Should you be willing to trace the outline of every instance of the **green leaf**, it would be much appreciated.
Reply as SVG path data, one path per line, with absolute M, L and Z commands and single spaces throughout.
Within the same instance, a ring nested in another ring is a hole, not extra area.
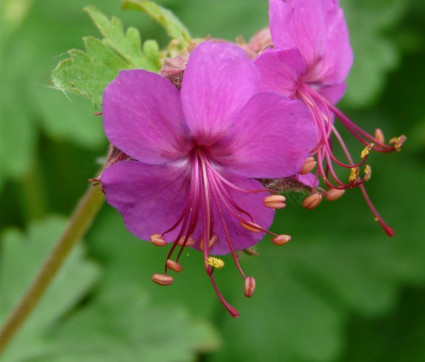
M 44 344 L 43 337 L 55 323 L 75 306 L 93 285 L 99 276 L 99 269 L 97 265 L 84 259 L 83 247 L 79 244 L 71 253 L 38 306 L 6 351 L 2 361 L 7 362 L 16 362 L 25 360 L 44 352 L 51 347 Z M 15 230 L 10 230 L 6 232 L 2 240 L 1 267 L 0 325 L 3 322 L 16 305 L 30 284 L 64 228 L 66 223 L 64 219 L 59 217 L 52 217 L 44 221 L 35 223 L 30 226 L 27 235 Z
M 138 30 L 130 27 L 125 34 L 120 20 L 114 17 L 110 20 L 94 7 L 90 6 L 85 8 L 103 36 L 102 40 L 90 36 L 84 38 L 86 52 L 73 49 L 68 51 L 69 58 L 61 61 L 53 72 L 52 79 L 55 86 L 64 91 L 69 91 L 91 99 L 96 106 L 100 105 L 104 88 L 114 79 L 120 70 L 139 68 L 157 72 L 161 66 L 160 55 L 157 43 L 153 41 L 145 42 L 144 49 L 148 51 L 144 54 L 141 47 L 141 40 Z
M 343 100 L 352 107 L 364 107 L 372 104 L 385 88 L 387 74 L 399 65 L 401 56 L 401 48 L 396 39 L 391 33 L 397 33 L 395 29 L 408 8 L 409 2 L 402 0 L 378 0 L 374 1 L 360 0 L 343 0 L 341 3 L 349 25 L 350 37 L 354 53 L 354 64 L 347 81 L 347 93 Z
M 146 13 L 155 21 L 162 25 L 165 29 L 167 33 L 171 38 L 179 40 L 183 48 L 186 44 L 191 41 L 191 36 L 188 30 L 182 23 L 170 10 L 166 9 L 155 3 L 150 1 L 142 0 L 123 0 L 122 7 L 125 10 L 138 10 Z
M 179 362 L 195 360 L 196 353 L 213 351 L 219 346 L 219 340 L 217 334 L 213 328 L 205 323 L 193 320 L 183 308 L 174 307 L 164 310 L 154 305 L 139 287 L 128 285 L 124 287 L 112 288 L 106 291 L 94 302 L 89 306 L 83 309 L 67 321 L 50 337 L 49 342 L 56 346 L 56 352 L 45 356 L 39 361 L 48 362 L 72 362 L 83 361 L 122 362 L 145 361 L 153 362 L 166 361 L 174 361 Z

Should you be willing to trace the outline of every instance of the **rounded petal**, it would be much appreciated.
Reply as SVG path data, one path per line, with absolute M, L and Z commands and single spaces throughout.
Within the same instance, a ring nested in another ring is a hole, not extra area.
M 261 86 L 259 72 L 244 51 L 238 46 L 227 43 L 215 43 L 207 41 L 199 44 L 191 54 L 184 74 L 181 92 L 184 113 L 195 140 L 198 144 L 207 146 L 215 143 L 225 134 L 235 121 L 236 117 L 249 99 L 258 92 Z
M 174 160 L 184 156 L 188 150 L 188 129 L 184 121 L 179 92 L 168 80 L 156 74 L 143 70 L 129 70 L 120 72 L 116 79 L 107 86 L 103 95 L 103 118 L 106 135 L 111 143 L 133 158 L 145 163 L 154 164 L 160 164 Z
M 229 169 L 247 177 L 258 178 L 277 178 L 290 176 L 296 174 L 302 166 L 306 158 L 317 142 L 315 126 L 310 111 L 304 104 L 297 100 L 290 100 L 274 93 L 262 93 L 253 97 L 239 115 L 235 124 L 228 136 L 211 151 L 214 159 Z
M 223 218 L 231 240 L 234 250 L 242 250 L 258 243 L 264 236 L 264 232 L 256 232 L 250 231 L 240 225 L 240 220 L 235 217 L 223 203 L 219 201 L 219 208 L 214 207 L 214 225 L 213 234 L 217 235 L 218 239 L 217 243 L 211 248 L 210 253 L 214 255 L 221 255 L 230 253 L 230 249 L 220 214 L 222 213 Z M 226 187 L 229 197 L 242 209 L 252 217 L 254 222 L 266 230 L 271 226 L 274 216 L 274 211 L 264 206 L 263 201 L 266 196 L 270 196 L 268 192 L 250 193 L 245 193 Z M 223 176 L 234 185 L 248 191 L 261 190 L 265 188 L 258 181 L 248 179 L 231 173 L 224 173 Z M 243 217 L 244 219 L 250 221 L 247 216 L 234 209 L 233 212 Z
M 296 177 L 299 182 L 309 188 L 311 188 L 313 189 L 319 186 L 319 181 L 315 174 L 311 173 L 306 173 L 308 174 L 300 175 L 302 174 L 297 174 Z
M 295 94 L 302 76 L 306 73 L 306 64 L 301 54 L 297 48 L 292 48 L 287 50 L 267 50 L 255 59 L 254 63 L 260 71 L 263 87 L 264 90 L 278 93 L 290 98 L 295 98 Z
M 107 202 L 119 211 L 123 218 L 127 229 L 140 239 L 149 240 L 152 234 L 160 234 L 172 227 L 182 213 L 186 199 L 186 184 L 187 180 L 186 169 L 165 165 L 161 166 L 144 164 L 137 161 L 122 161 L 112 165 L 102 172 L 101 179 Z M 178 230 L 175 230 L 166 235 L 166 240 L 172 243 L 177 236 Z
M 330 86 L 325 86 L 318 89 L 318 92 L 328 100 L 331 104 L 335 104 L 338 103 L 345 93 L 346 89 L 346 84 L 344 83 L 334 85 Z
M 270 18 L 270 26 L 272 37 L 275 47 L 279 49 L 298 48 L 309 66 L 316 64 L 321 59 L 325 52 L 326 46 L 327 32 L 325 18 L 325 6 L 322 0 L 270 0 L 269 16 Z

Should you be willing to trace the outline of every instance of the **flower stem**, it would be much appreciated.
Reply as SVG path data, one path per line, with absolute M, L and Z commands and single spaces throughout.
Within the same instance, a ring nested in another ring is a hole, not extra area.
M 8 318 L 0 331 L 0 355 L 31 314 L 46 291 L 71 250 L 86 233 L 104 201 L 104 197 L 99 187 L 90 186 L 81 199 L 73 213 L 66 228 L 48 257 L 34 280 L 19 303 Z

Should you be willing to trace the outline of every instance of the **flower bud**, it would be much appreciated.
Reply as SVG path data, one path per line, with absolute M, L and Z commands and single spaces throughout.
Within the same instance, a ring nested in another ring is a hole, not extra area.
M 247 277 L 246 279 L 245 277 L 244 288 L 244 293 L 246 297 L 251 297 L 255 291 L 256 283 L 255 279 L 252 277 Z
M 315 208 L 321 203 L 322 199 L 322 195 L 318 193 L 313 193 L 305 199 L 303 200 L 302 205 L 305 208 L 310 210 Z
M 153 274 L 152 279 L 156 284 L 163 286 L 167 286 L 172 284 L 173 282 L 173 277 L 165 274 Z
M 291 241 L 291 237 L 290 235 L 286 235 L 282 234 L 283 235 L 278 235 L 272 239 L 273 244 L 277 246 L 281 246 Z
M 331 201 L 335 201 L 342 197 L 345 193 L 345 190 L 341 189 L 337 189 L 331 188 L 326 194 L 326 200 Z

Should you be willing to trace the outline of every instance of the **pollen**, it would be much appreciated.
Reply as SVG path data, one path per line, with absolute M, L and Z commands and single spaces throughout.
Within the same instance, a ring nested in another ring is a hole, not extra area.
M 355 168 L 351 168 L 350 176 L 349 177 L 349 181 L 352 182 L 356 181 L 358 177 L 359 173 L 359 170 L 356 166 Z
M 362 151 L 360 155 L 360 156 L 362 159 L 369 155 L 370 151 L 374 148 L 375 144 L 373 143 L 371 143 L 365 147 Z
M 218 258 L 214 257 L 208 257 L 210 258 L 206 259 L 206 264 L 207 264 L 215 268 L 219 269 L 223 268 L 225 264 L 224 261 Z
M 370 165 L 366 165 L 364 171 L 364 175 L 365 175 L 364 177 L 366 181 L 369 181 L 371 177 L 372 173 L 372 169 Z
M 395 137 L 391 139 L 390 138 L 389 144 L 393 146 L 394 149 L 398 152 L 400 152 L 403 144 L 406 138 L 403 136 L 399 136 L 401 137 Z

